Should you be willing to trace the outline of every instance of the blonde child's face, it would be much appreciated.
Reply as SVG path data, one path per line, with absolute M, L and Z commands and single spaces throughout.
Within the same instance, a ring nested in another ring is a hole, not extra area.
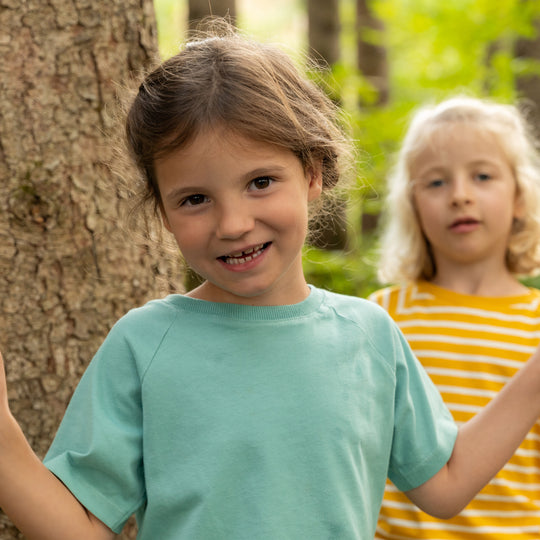
M 252 141 L 235 134 L 219 129 L 200 134 L 187 148 L 183 148 L 156 162 L 156 173 L 163 204 L 162 213 L 165 226 L 173 235 L 187 263 L 207 281 L 189 294 L 194 297 L 211 301 L 257 305 L 276 305 L 296 303 L 306 298 L 308 291 L 302 269 L 301 252 L 307 231 L 308 215 L 308 203 L 320 195 L 322 183 L 321 171 L 305 172 L 299 159 L 290 151 L 271 145 Z
M 522 215 L 522 205 L 517 193 L 516 183 L 511 166 L 496 137 L 464 123 L 457 122 L 452 124 L 447 124 L 436 130 L 423 150 L 418 154 L 411 167 L 411 178 L 413 182 L 413 200 L 422 230 L 430 243 L 437 269 L 459 265 L 481 264 L 506 266 L 505 257 L 513 220 Z

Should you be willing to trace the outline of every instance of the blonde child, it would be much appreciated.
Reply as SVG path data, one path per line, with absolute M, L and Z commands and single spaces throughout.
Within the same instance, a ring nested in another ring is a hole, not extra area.
M 531 275 L 540 270 L 540 160 L 525 120 L 516 107 L 468 97 L 456 97 L 431 107 L 422 108 L 414 117 L 401 149 L 394 174 L 390 177 L 387 210 L 388 219 L 381 248 L 380 275 L 382 282 L 400 284 L 377 292 L 371 298 L 383 306 L 397 323 L 417 356 L 438 388 L 458 424 L 464 424 L 485 406 L 528 359 L 540 342 L 540 291 L 523 286 L 516 277 Z M 425 514 L 389 483 L 386 489 L 376 536 L 385 539 L 406 538 L 500 540 L 512 538 L 540 539 L 540 425 L 536 423 L 510 461 L 459 515 L 447 521 L 442 521 Z
M 435 389 L 390 317 L 373 302 L 334 294 L 307 285 L 302 271 L 301 258 L 310 204 L 336 183 L 343 139 L 333 104 L 314 85 L 300 76 L 291 61 L 275 47 L 253 43 L 233 34 L 194 41 L 146 77 L 128 113 L 127 130 L 128 143 L 145 183 L 145 193 L 187 261 L 206 281 L 187 295 L 173 295 L 128 312 L 113 328 L 79 384 L 43 466 L 29 448 L 8 407 L 5 380 L 0 377 L 0 505 L 30 540 L 112 539 L 132 513 L 137 514 L 140 540 L 283 540 L 372 539 L 387 475 L 424 509 L 443 517 L 456 513 L 504 464 L 540 414 L 540 354 L 536 354 L 491 406 L 459 431 Z

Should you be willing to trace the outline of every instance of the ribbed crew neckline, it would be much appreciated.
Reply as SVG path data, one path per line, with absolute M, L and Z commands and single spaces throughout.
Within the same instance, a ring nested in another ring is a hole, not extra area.
M 177 309 L 186 310 L 192 313 L 198 313 L 204 315 L 211 315 L 239 320 L 257 321 L 274 321 L 304 317 L 316 311 L 322 303 L 324 295 L 323 291 L 309 284 L 310 293 L 306 299 L 296 304 L 272 306 L 254 306 L 239 304 L 213 302 L 204 300 L 196 299 L 178 294 L 171 295 L 165 298 L 165 302 L 171 304 Z

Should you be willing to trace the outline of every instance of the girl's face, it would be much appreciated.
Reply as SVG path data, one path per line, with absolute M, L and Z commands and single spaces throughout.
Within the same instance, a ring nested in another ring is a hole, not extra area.
M 461 267 L 463 265 L 494 264 L 499 268 L 506 268 L 505 257 L 513 220 L 522 216 L 522 205 L 518 195 L 513 171 L 495 136 L 465 123 L 445 124 L 433 134 L 428 143 L 411 164 L 411 178 L 413 182 L 413 200 L 422 229 L 431 246 L 437 271 Z
M 257 305 L 280 305 L 300 302 L 307 297 L 308 291 L 302 268 L 301 251 L 307 233 L 308 203 L 320 195 L 322 187 L 321 170 L 305 172 L 299 159 L 290 151 L 268 144 L 251 141 L 233 133 L 218 129 L 200 134 L 187 148 L 183 148 L 156 162 L 156 173 L 163 204 L 162 213 L 165 226 L 173 235 L 187 263 L 207 281 L 188 295 L 211 301 Z

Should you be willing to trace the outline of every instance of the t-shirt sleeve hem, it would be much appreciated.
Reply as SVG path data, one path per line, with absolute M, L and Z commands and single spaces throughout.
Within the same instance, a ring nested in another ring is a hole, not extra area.
M 91 513 L 100 520 L 116 534 L 120 534 L 128 519 L 143 502 L 143 497 L 136 506 L 137 507 L 126 511 L 119 507 L 112 501 L 82 479 L 74 474 L 67 465 L 57 458 L 54 458 L 43 463 L 71 492 L 78 501 Z
M 433 476 L 447 463 L 451 456 L 456 441 L 458 428 L 455 424 L 451 423 L 446 434 L 446 443 L 443 447 L 438 449 L 416 466 L 409 469 L 405 473 L 394 474 L 390 473 L 389 478 L 400 491 L 407 491 L 415 488 L 423 484 Z

